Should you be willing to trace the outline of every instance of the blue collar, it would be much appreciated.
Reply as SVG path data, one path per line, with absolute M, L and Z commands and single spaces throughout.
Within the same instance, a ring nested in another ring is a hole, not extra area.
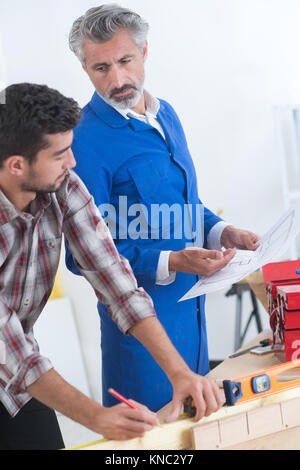
M 105 122 L 109 126 L 114 128 L 118 128 L 126 126 L 130 122 L 126 119 L 111 106 L 104 101 L 98 94 L 96 90 L 88 106 L 90 106 L 99 118 Z
M 149 125 L 142 122 L 138 120 L 133 118 L 127 119 L 121 115 L 118 111 L 104 101 L 99 95 L 96 90 L 88 106 L 90 106 L 97 116 L 108 125 L 113 128 L 119 128 L 124 127 L 129 124 L 135 131 L 139 131 L 149 127 Z M 160 112 L 162 107 L 161 103 L 160 109 L 157 116 L 159 118 L 161 114 Z
M 92 109 L 99 119 L 103 121 L 109 126 L 113 128 L 121 128 L 129 125 L 136 131 L 142 131 L 150 127 L 149 125 L 142 122 L 138 120 L 133 118 L 127 119 L 122 116 L 118 111 L 108 104 L 102 99 L 96 91 L 88 105 Z M 171 146 L 172 151 L 173 150 L 171 142 L 170 134 L 173 130 L 173 119 L 169 117 L 165 119 L 163 111 L 164 109 L 164 104 L 160 99 L 160 108 L 158 112 L 157 117 L 160 121 L 163 127 L 165 133 Z

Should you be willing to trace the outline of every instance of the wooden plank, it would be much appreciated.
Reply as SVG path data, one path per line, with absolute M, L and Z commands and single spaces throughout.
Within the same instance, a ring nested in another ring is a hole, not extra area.
M 249 438 L 248 427 L 247 414 L 243 413 L 236 416 L 229 417 L 219 421 L 220 437 L 221 442 L 220 443 L 220 447 L 222 448 L 242 442 L 247 441 Z
M 161 425 L 146 433 L 143 438 L 137 438 L 125 441 L 107 440 L 103 440 L 96 443 L 88 444 L 80 448 L 80 450 L 178 450 L 191 449 L 193 444 L 192 439 L 191 430 L 196 424 L 194 420 L 189 418 L 184 417 L 173 423 L 166 423 Z
M 284 429 L 281 412 L 280 402 L 269 406 L 247 412 L 249 439 L 252 439 L 278 432 Z
M 194 450 L 211 450 L 231 448 L 237 447 L 241 449 L 255 448 L 265 442 L 269 443 L 273 435 L 274 437 L 273 448 L 281 448 L 278 446 L 291 446 L 286 441 L 287 438 L 285 434 L 280 434 L 281 441 L 278 440 L 277 434 L 283 431 L 294 427 L 297 435 L 300 424 L 300 415 L 299 411 L 300 403 L 300 398 L 267 406 L 237 415 L 230 418 L 221 419 L 206 425 L 196 425 L 192 430 L 194 446 Z M 296 441 L 295 449 L 300 449 L 300 441 Z M 249 441 L 255 441 L 252 445 Z M 264 438 L 259 441 L 258 438 Z
M 157 427 L 145 434 L 143 438 L 124 441 L 105 440 L 91 445 L 84 446 L 81 450 L 161 450 L 180 450 L 193 448 L 194 444 L 192 434 L 192 429 L 197 426 L 202 426 L 213 422 L 225 420 L 229 418 L 233 418 L 240 414 L 251 412 L 253 410 L 258 410 L 262 411 L 270 405 L 279 404 L 287 400 L 300 399 L 300 387 L 258 400 L 230 407 L 223 407 L 217 412 L 208 417 L 203 418 L 198 425 L 192 418 L 183 417 L 173 423 L 165 423 Z M 277 432 L 279 428 L 275 427 L 271 432 Z M 225 440 L 224 445 L 228 446 Z M 256 437 L 253 433 L 253 438 Z
M 215 450 L 220 448 L 221 442 L 220 436 L 219 425 L 218 421 L 214 421 L 216 422 L 209 423 L 205 425 L 198 426 L 194 426 L 192 434 L 193 449 L 200 450 Z
M 300 450 L 300 426 L 275 433 L 256 439 L 251 440 L 224 448 L 223 450 L 284 450 Z
M 296 398 L 291 400 L 284 402 L 281 403 L 281 407 L 283 422 L 285 427 L 287 428 L 300 425 L 300 398 Z

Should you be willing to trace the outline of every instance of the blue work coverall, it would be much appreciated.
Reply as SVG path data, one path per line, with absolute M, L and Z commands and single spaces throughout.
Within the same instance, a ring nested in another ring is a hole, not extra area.
M 207 233 L 221 219 L 204 207 L 199 199 L 195 170 L 180 121 L 173 108 L 166 101 L 160 100 L 160 107 L 157 117 L 164 131 L 166 139 L 152 126 L 133 118 L 127 119 L 106 103 L 96 93 L 84 109 L 83 119 L 74 132 L 73 150 L 77 164 L 75 170 L 84 182 L 105 217 L 109 212 L 109 207 L 115 208 L 115 212 L 108 223 L 120 253 L 129 260 L 139 285 L 145 289 L 152 298 L 157 315 L 173 344 L 193 371 L 205 376 L 209 369 L 206 327 L 204 306 L 205 296 L 181 302 L 177 302 L 198 280 L 197 276 L 177 271 L 175 281 L 168 285 L 156 285 L 156 274 L 161 251 L 177 251 L 193 245 L 206 247 Z M 144 347 L 133 337 L 122 333 L 108 315 L 105 306 L 99 303 L 98 307 L 101 323 L 102 379 L 103 406 L 112 406 L 117 402 L 107 391 L 110 386 L 126 397 L 134 399 L 144 404 L 155 412 L 172 399 L 172 386 L 163 371 Z M 176 208 L 173 214 L 170 210 L 170 216 L 152 216 L 151 208 L 161 208 L 163 203 L 168 208 Z M 66 260 L 68 268 L 75 273 L 79 273 L 68 250 Z M 185 227 L 180 228 L 183 223 L 178 216 L 181 208 Z M 137 226 L 137 217 L 145 222 Z

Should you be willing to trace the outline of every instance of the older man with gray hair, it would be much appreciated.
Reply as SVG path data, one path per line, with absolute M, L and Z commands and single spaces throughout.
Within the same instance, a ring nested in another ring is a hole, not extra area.
M 189 290 L 201 276 L 208 276 L 225 267 L 235 254 L 234 248 L 255 250 L 259 238 L 251 232 L 237 229 L 227 224 L 201 204 L 198 194 L 196 175 L 183 130 L 178 117 L 169 103 L 154 97 L 144 89 L 145 72 L 144 67 L 148 51 L 147 37 L 149 26 L 138 14 L 120 6 L 106 4 L 89 10 L 74 22 L 69 39 L 70 48 L 77 56 L 96 89 L 91 101 L 84 108 L 82 121 L 75 130 L 73 149 L 77 163 L 76 170 L 107 217 L 107 223 L 114 227 L 114 239 L 119 252 L 129 260 L 138 282 L 152 297 L 158 317 L 175 347 L 189 368 L 185 370 L 180 363 L 173 372 L 165 374 L 146 350 L 133 336 L 122 334 L 108 315 L 104 305 L 98 304 L 101 324 L 102 373 L 103 403 L 108 406 L 116 403 L 106 390 L 113 387 L 156 411 L 171 400 L 173 387 L 173 407 L 169 419 L 176 419 L 186 394 L 193 394 L 197 408 L 196 420 L 215 411 L 224 403 L 215 384 L 203 377 L 209 370 L 204 304 L 204 297 L 178 303 L 178 299 Z M 67 252 L 67 265 L 73 272 L 77 272 L 71 254 Z M 158 218 L 153 216 L 153 208 L 161 210 Z M 150 320 L 146 320 L 151 329 Z

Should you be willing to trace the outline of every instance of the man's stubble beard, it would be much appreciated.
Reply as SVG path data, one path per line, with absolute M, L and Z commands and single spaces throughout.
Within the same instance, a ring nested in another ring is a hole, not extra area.
M 52 193 L 57 192 L 60 188 L 64 181 L 64 178 L 60 183 L 56 183 L 50 184 L 47 186 L 41 186 L 37 184 L 36 185 L 26 181 L 26 182 L 21 183 L 21 190 L 24 192 L 33 192 L 42 194 L 47 193 Z M 62 178 L 62 174 L 61 176 L 56 179 Z

